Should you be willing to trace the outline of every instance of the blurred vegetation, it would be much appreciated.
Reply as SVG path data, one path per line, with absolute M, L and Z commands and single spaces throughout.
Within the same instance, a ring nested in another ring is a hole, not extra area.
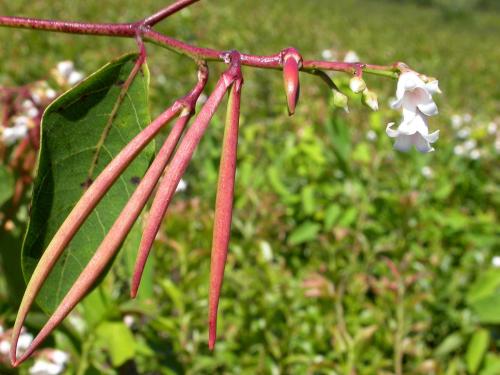
M 347 50 L 355 50 L 363 62 L 384 63 L 403 60 L 418 71 L 439 78 L 444 95 L 437 98 L 442 114 L 431 121 L 431 130 L 442 130 L 435 154 L 396 153 L 385 135 L 385 124 L 400 117 L 386 105 L 395 88 L 395 81 L 368 76 L 368 85 L 379 93 L 382 110 L 372 114 L 352 95 L 349 115 L 332 108 L 329 90 L 317 78 L 303 75 L 300 105 L 294 118 L 287 117 L 280 72 L 245 69 L 235 208 L 231 245 L 220 309 L 219 340 L 214 354 L 208 351 L 206 322 L 211 232 L 224 111 L 218 112 L 185 177 L 189 189 L 177 195 L 154 250 L 153 287 L 139 301 L 128 301 L 128 262 L 119 262 L 104 282 L 78 309 L 78 313 L 47 343 L 72 353 L 69 374 L 210 374 L 499 374 L 500 274 L 491 259 L 500 254 L 498 216 L 500 202 L 498 156 L 499 131 L 492 131 L 500 109 L 500 13 L 483 10 L 487 2 L 471 2 L 460 17 L 448 17 L 443 11 L 444 0 L 423 7 L 418 1 L 322 0 L 309 1 L 205 0 L 159 25 L 157 30 L 198 45 L 268 54 L 293 45 L 307 58 L 319 58 L 327 48 L 341 60 Z M 0 29 L 0 84 L 19 85 L 46 77 L 57 61 L 72 59 L 81 70 L 91 73 L 113 57 L 134 49 L 133 41 Z M 0 3 L 0 14 L 91 21 L 129 21 L 150 14 L 162 4 L 154 0 L 63 1 L 51 2 L 16 0 Z M 190 60 L 149 45 L 153 92 L 151 104 L 154 114 L 191 87 L 196 78 Z M 15 303 L 8 303 L 6 282 L 0 282 L 0 322 L 10 325 L 16 313 Z M 44 315 L 33 314 L 28 329 L 36 332 Z M 212 85 L 223 66 L 211 64 Z M 338 84 L 346 89 L 345 76 L 332 75 Z M 134 321 L 130 329 L 123 321 L 125 316 Z M 0 251 L 5 254 L 8 244 L 3 240 Z M 2 265 L 5 274 L 11 263 Z

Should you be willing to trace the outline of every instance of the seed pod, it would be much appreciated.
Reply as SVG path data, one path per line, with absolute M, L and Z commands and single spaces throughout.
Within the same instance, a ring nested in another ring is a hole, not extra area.
M 349 83 L 350 89 L 355 93 L 359 93 L 366 89 L 366 84 L 364 80 L 361 77 L 355 76 L 353 77 L 352 77 Z

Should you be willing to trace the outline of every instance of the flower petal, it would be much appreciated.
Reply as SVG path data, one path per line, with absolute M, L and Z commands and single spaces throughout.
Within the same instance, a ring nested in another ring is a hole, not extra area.
M 427 90 L 430 94 L 438 93 L 440 94 L 442 93 L 438 85 L 439 85 L 439 81 L 437 80 L 433 80 L 425 85 L 425 86 Z
M 386 134 L 391 138 L 393 138 L 398 137 L 399 133 L 399 131 L 392 129 L 392 126 L 396 123 L 392 122 L 388 124 L 386 128 Z
M 432 99 L 428 102 L 419 104 L 417 107 L 422 113 L 428 116 L 433 116 L 438 114 L 438 110 L 437 106 L 433 100 Z
M 413 138 L 413 143 L 414 143 L 417 150 L 423 153 L 428 153 L 434 151 L 434 149 L 430 144 L 425 137 L 420 134 L 417 133 L 412 136 Z
M 432 133 L 424 137 L 429 143 L 433 143 L 436 142 L 439 137 L 439 130 L 437 130 Z
M 396 140 L 394 144 L 394 148 L 400 151 L 406 152 L 407 151 L 412 147 L 413 143 L 412 139 L 413 135 L 399 135 Z

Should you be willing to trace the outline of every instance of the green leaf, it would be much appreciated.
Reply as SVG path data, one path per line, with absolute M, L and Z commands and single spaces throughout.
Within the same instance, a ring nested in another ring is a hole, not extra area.
M 500 324 L 500 294 L 497 293 L 473 302 L 470 305 L 472 309 L 477 315 L 480 323 L 485 324 Z
M 44 250 L 61 224 L 83 194 L 86 187 L 121 150 L 128 142 L 150 122 L 148 107 L 149 72 L 146 66 L 141 69 L 121 103 L 118 103 L 121 89 L 137 58 L 137 54 L 129 54 L 109 63 L 59 98 L 47 108 L 42 121 L 41 145 L 32 203 L 32 213 L 23 248 L 23 267 L 25 278 L 29 278 Z M 149 145 L 132 163 L 109 191 L 73 239 L 55 266 L 40 292 L 36 302 L 47 312 L 52 312 L 67 292 L 97 248 L 135 188 L 138 180 L 143 176 L 154 153 L 154 145 Z M 140 234 L 132 233 L 123 247 L 137 250 Z M 119 106 L 114 118 L 111 114 L 117 102 Z M 140 230 L 137 223 L 132 232 Z
M 14 179 L 11 173 L 7 169 L 4 165 L 0 165 L 0 207 L 11 198 L 13 194 L 14 186 Z
M 341 208 L 339 205 L 335 204 L 331 204 L 327 209 L 324 220 L 324 226 L 327 231 L 332 229 L 334 224 L 335 224 L 341 213 Z
M 435 351 L 435 357 L 442 357 L 446 356 L 462 347 L 464 340 L 463 335 L 459 332 L 454 332 L 446 337 L 439 345 Z
M 473 374 L 477 373 L 485 354 L 488 348 L 490 339 L 490 335 L 488 331 L 484 329 L 480 329 L 474 333 L 468 346 L 465 359 L 469 373 Z
M 500 373 L 500 356 L 497 355 L 492 353 L 487 353 L 485 359 L 483 368 L 480 373 L 480 375 L 496 375 Z
M 481 299 L 489 296 L 495 293 L 495 292 L 500 286 L 500 272 L 495 269 L 491 269 L 480 275 L 476 281 L 472 285 L 469 289 L 467 295 L 467 303 L 471 304 Z
M 97 346 L 102 348 L 108 352 L 111 359 L 112 365 L 116 367 L 121 365 L 127 361 L 133 358 L 136 352 L 136 344 L 135 339 L 129 328 L 124 323 L 118 322 L 104 322 L 97 329 Z
M 288 242 L 292 245 L 296 245 L 302 243 L 315 239 L 321 228 L 321 224 L 310 222 L 305 222 L 299 226 L 291 233 L 289 239 L 288 237 Z

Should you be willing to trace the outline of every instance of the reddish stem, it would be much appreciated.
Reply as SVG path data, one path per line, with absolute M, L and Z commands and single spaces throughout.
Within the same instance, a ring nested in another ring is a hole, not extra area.
M 218 308 L 229 244 L 232 217 L 237 151 L 240 108 L 242 80 L 237 80 L 232 86 L 230 91 L 227 114 L 219 172 L 219 177 L 215 208 L 215 214 L 212 245 L 209 302 L 209 349 L 213 350 L 216 341 L 217 315 Z
M 134 37 L 139 34 L 147 41 L 155 43 L 181 54 L 188 56 L 197 61 L 201 60 L 224 61 L 225 51 L 194 46 L 167 36 L 151 29 L 151 26 L 180 10 L 196 2 L 198 0 L 178 0 L 177 2 L 145 19 L 140 21 L 128 23 L 92 23 L 74 22 L 18 17 L 0 16 L 0 26 L 33 29 L 78 34 L 94 35 L 118 37 Z M 340 71 L 353 74 L 359 69 L 369 73 L 394 77 L 400 70 L 400 63 L 385 66 L 360 63 L 352 63 L 324 61 L 304 60 L 301 70 L 307 72 L 317 69 Z M 242 53 L 240 56 L 241 64 L 259 68 L 282 69 L 282 53 L 266 56 L 262 56 Z
M 148 17 L 144 21 L 144 25 L 152 26 L 173 14 L 201 0 L 180 0 Z

